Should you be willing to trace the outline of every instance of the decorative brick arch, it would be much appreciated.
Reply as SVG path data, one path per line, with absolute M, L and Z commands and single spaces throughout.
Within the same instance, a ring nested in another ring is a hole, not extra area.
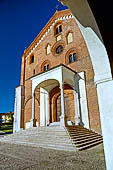
M 42 69 L 40 69 L 42 73 L 43 71 L 44 66 L 49 64 L 49 69 L 51 66 L 51 64 L 49 60 L 46 60 L 42 63 L 41 68 Z
M 69 54 L 72 53 L 72 52 L 77 54 L 77 51 L 75 47 L 74 47 L 70 49 L 66 52 L 65 59 L 65 63 L 68 64 L 69 64 Z
M 60 40 L 61 41 L 56 42 L 53 46 L 51 50 L 53 55 L 56 56 L 58 56 L 62 54 L 63 53 L 57 54 L 56 52 L 56 48 L 60 45 L 62 45 L 64 51 L 65 45 L 66 45 L 64 41 Z
M 56 37 L 56 28 L 59 24 L 60 25 L 62 26 L 62 30 L 63 32 L 63 25 L 61 19 L 60 21 L 56 21 L 58 22 L 54 25 L 53 30 L 54 28 L 54 34 Z

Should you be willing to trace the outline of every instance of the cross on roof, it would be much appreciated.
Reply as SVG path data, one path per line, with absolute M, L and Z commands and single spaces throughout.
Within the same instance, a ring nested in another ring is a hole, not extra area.
M 58 9 L 59 5 L 56 5 L 56 9 L 58 12 Z

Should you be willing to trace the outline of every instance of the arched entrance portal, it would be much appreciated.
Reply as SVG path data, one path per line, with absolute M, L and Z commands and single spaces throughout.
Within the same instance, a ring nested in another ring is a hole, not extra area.
M 78 75 L 75 71 L 62 64 L 60 64 L 60 65 L 40 74 L 35 76 L 31 78 L 32 82 L 32 112 L 31 127 L 36 126 L 37 123 L 41 126 L 46 126 L 51 124 L 52 123 L 56 122 L 65 126 L 67 124 L 71 124 L 69 125 L 76 124 L 80 124 L 86 126 L 84 127 L 89 127 L 89 123 L 88 116 L 85 91 L 85 85 L 84 78 L 82 78 L 83 75 L 79 73 Z M 40 114 L 36 110 L 35 97 L 38 93 L 40 104 Z M 36 117 L 40 118 L 39 122 L 37 122 Z M 37 116 L 38 113 L 39 115 Z
M 78 111 L 74 109 L 77 109 L 75 105 L 73 88 L 70 85 L 66 84 L 64 86 L 64 108 L 67 121 L 68 126 L 70 123 L 70 125 L 75 124 L 75 115 L 77 112 Z M 59 86 L 58 86 L 54 88 L 53 88 L 50 93 L 50 105 L 51 103 L 50 110 L 50 123 L 56 122 L 60 122 L 61 110 L 61 95 Z

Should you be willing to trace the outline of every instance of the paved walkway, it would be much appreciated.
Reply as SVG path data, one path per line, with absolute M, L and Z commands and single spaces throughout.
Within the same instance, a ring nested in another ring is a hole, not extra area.
M 16 145 L 0 143 L 0 170 L 105 170 L 105 166 L 103 150 L 103 147 L 104 146 L 100 145 L 92 149 L 86 151 L 78 152 L 61 151 L 48 149 L 39 148 L 24 146 L 20 145 Z

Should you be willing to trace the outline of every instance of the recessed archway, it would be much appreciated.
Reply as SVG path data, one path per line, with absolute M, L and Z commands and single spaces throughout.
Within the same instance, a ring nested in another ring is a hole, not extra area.
M 70 85 L 66 84 L 64 84 L 64 108 L 67 121 L 67 123 L 69 122 L 71 124 L 75 124 L 75 105 L 73 89 Z M 61 95 L 59 86 L 58 86 L 54 88 L 53 88 L 50 93 L 50 120 L 51 123 L 56 122 L 60 122 L 61 110 Z

